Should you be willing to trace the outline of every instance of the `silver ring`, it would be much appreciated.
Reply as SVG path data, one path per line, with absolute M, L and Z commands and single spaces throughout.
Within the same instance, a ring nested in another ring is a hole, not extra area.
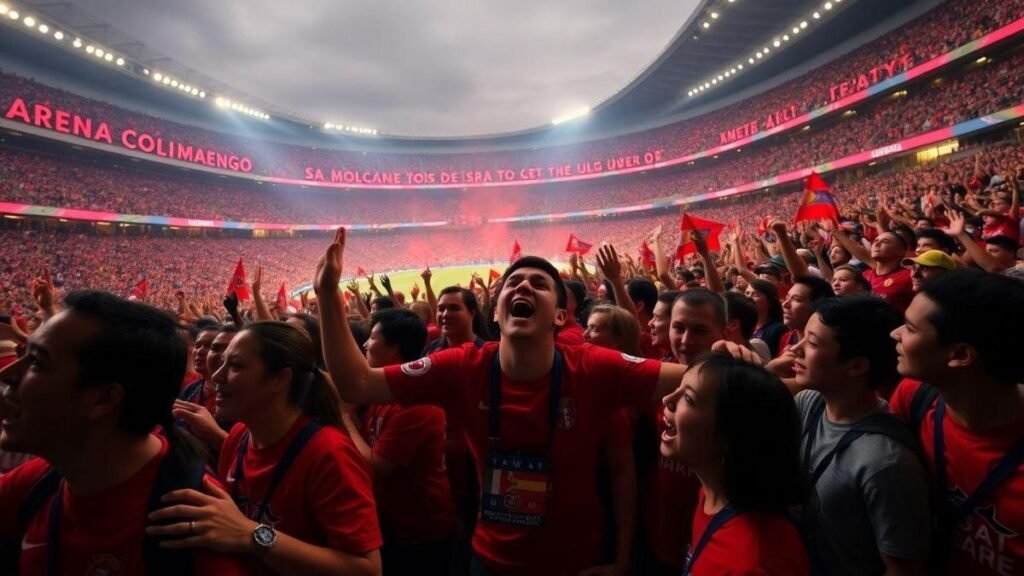
M 194 521 L 190 520 L 189 523 L 189 535 L 193 535 L 195 534 L 194 525 Z

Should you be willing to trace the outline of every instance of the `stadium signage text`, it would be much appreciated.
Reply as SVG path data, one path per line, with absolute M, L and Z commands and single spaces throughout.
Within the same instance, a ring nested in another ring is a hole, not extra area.
M 829 103 L 834 102 L 852 94 L 865 90 L 873 85 L 893 77 L 913 67 L 915 63 L 911 54 L 902 54 L 886 62 L 884 62 L 867 71 L 854 75 L 850 80 L 835 84 L 829 90 Z
M 746 138 L 751 137 L 763 130 L 768 130 L 786 122 L 796 119 L 798 115 L 797 109 L 795 105 L 791 104 L 785 107 L 768 114 L 764 120 L 759 123 L 756 119 L 740 126 L 721 132 L 720 137 L 720 144 L 725 145 Z
M 203 147 L 190 145 L 128 128 L 119 131 L 115 140 L 109 124 L 104 121 L 99 121 L 64 110 L 52 108 L 44 104 L 34 104 L 30 107 L 23 98 L 16 98 L 6 110 L 4 117 L 9 120 L 17 120 L 29 125 L 110 145 L 117 145 L 126 149 L 166 158 L 242 173 L 252 173 L 254 164 L 250 158 Z
M 638 154 L 610 157 L 603 160 L 565 164 L 488 170 L 440 171 L 393 171 L 387 172 L 331 168 L 307 167 L 304 172 L 304 180 L 339 184 L 368 185 L 420 185 L 443 184 L 480 184 L 496 182 L 531 182 L 600 173 L 607 173 L 657 164 L 663 160 L 663 150 L 657 149 Z

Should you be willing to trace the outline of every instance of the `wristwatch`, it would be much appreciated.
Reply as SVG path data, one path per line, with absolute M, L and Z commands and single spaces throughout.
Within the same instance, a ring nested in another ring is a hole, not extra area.
M 271 526 L 264 524 L 260 524 L 253 530 L 252 537 L 257 554 L 264 554 L 274 547 L 277 542 L 277 536 L 276 532 Z

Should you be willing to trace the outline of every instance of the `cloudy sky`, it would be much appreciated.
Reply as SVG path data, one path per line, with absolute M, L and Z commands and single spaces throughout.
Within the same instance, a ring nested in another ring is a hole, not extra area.
M 435 136 L 481 134 L 516 130 L 540 125 L 569 110 L 599 103 L 629 82 L 660 54 L 697 4 L 697 0 L 646 0 L 637 3 L 618 0 L 247 0 L 76 0 L 81 7 L 186 65 L 312 120 L 371 126 L 388 133 Z

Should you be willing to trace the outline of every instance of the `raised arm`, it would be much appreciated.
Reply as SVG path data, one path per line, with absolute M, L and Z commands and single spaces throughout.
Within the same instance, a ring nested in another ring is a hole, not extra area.
M 652 232 L 652 249 L 655 255 L 656 276 L 665 285 L 668 290 L 678 289 L 676 283 L 669 270 L 670 267 L 668 258 L 664 251 L 662 244 L 662 237 L 663 229 L 660 225 Z
M 432 318 L 436 316 L 437 308 L 437 298 L 435 294 L 431 283 L 432 273 L 428 265 L 425 270 L 421 274 L 421 278 L 423 279 L 424 283 L 425 298 L 431 309 L 431 316 Z
M 696 247 L 698 253 L 704 265 L 706 288 L 714 293 L 725 294 L 725 285 L 709 251 L 706 240 L 701 234 L 695 231 L 691 231 L 690 236 Z
M 262 279 L 263 269 L 261 265 L 258 265 L 256 271 L 252 285 L 252 294 L 255 306 L 255 315 L 257 320 L 275 320 L 262 296 L 261 290 L 262 286 Z
M 609 244 L 605 244 L 599 248 L 597 259 L 597 264 L 601 271 L 612 286 L 617 306 L 627 311 L 635 317 L 637 317 L 637 312 L 636 307 L 629 294 L 622 277 L 622 267 L 616 251 L 613 245 Z
M 339 228 L 326 252 L 317 265 L 314 284 L 318 297 L 320 312 L 321 334 L 324 356 L 331 379 L 345 401 L 357 404 L 384 404 L 393 402 L 393 398 L 386 382 L 383 369 L 370 367 L 355 340 L 348 325 L 338 284 L 342 273 L 346 233 L 345 228 Z
M 984 249 L 976 243 L 970 235 L 966 233 L 965 218 L 962 213 L 953 210 L 949 210 L 950 227 L 949 232 L 964 248 L 978 266 L 990 273 L 995 273 L 1002 270 L 995 258 Z
M 856 259 L 869 265 L 873 266 L 875 262 L 871 257 L 869 250 L 859 243 L 854 241 L 841 229 L 838 229 L 833 232 L 833 238 Z
M 785 223 L 781 221 L 773 221 L 771 227 L 777 239 L 777 246 L 790 273 L 794 278 L 807 275 L 809 270 L 805 261 L 798 255 L 796 247 L 791 237 L 790 237 Z

